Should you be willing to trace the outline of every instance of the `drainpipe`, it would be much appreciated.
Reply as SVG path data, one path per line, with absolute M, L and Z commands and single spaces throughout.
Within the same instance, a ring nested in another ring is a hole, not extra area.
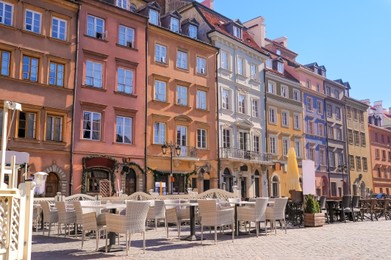
M 345 91 L 342 91 L 343 97 L 343 109 L 341 109 L 342 116 L 344 124 L 343 126 L 344 134 L 343 138 L 344 142 L 344 151 L 343 156 L 344 154 L 344 160 L 346 167 L 347 170 L 346 170 L 348 186 L 347 193 L 349 195 L 351 195 L 351 187 L 350 168 L 350 163 L 347 156 L 349 153 L 348 154 L 347 136 L 347 128 L 346 109 L 346 98 L 344 92 Z
M 71 138 L 70 160 L 69 184 L 69 194 L 72 194 L 73 178 L 73 170 L 74 160 L 73 156 L 74 148 L 74 144 L 75 136 L 74 138 L 75 129 L 74 131 L 75 113 L 75 106 L 77 89 L 78 70 L 79 45 L 80 36 L 79 25 L 81 5 L 82 4 L 78 3 L 78 9 L 76 19 L 76 43 L 75 62 L 74 83 L 73 97 L 72 114 Z
M 217 107 L 216 111 L 217 117 L 217 160 L 218 164 L 217 166 L 218 184 L 218 188 L 222 189 L 221 188 L 221 179 L 220 174 L 221 176 L 221 172 L 220 145 L 220 136 L 219 131 L 220 133 L 219 116 L 219 90 L 220 92 L 218 81 L 218 59 L 220 50 L 218 49 L 216 53 L 215 73 L 216 80 L 216 95 L 217 103 L 216 101 Z
M 267 156 L 268 146 L 268 141 L 267 143 L 268 138 L 267 131 L 267 126 L 266 107 L 267 100 L 266 91 L 266 64 L 265 67 L 263 71 L 263 82 L 262 80 L 263 86 L 263 94 L 264 104 L 263 115 L 264 119 L 265 137 L 265 146 L 264 144 L 265 150 L 265 156 Z M 271 190 L 269 178 L 269 169 L 267 166 L 266 170 L 267 184 L 267 192 L 268 192 L 267 196 L 270 197 L 270 190 Z
M 148 68 L 147 64 L 148 56 L 148 20 L 146 21 L 145 34 L 145 84 L 145 117 L 144 138 L 144 192 L 148 193 L 147 192 L 147 114 L 148 108 L 147 110 L 148 99 L 147 101 L 148 93 Z
M 327 95 L 324 100 L 325 121 L 326 139 L 326 158 L 327 172 L 329 183 L 328 192 L 328 196 L 331 197 L 331 177 L 329 161 L 329 145 L 328 130 L 328 126 L 329 128 L 327 121 Z

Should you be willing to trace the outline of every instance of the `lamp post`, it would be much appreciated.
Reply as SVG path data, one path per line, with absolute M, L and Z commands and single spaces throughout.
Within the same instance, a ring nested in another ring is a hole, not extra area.
M 173 169 L 173 162 L 174 150 L 177 157 L 178 156 L 179 156 L 181 152 L 181 149 L 179 145 L 173 144 L 166 144 L 168 143 L 161 145 L 163 155 L 166 155 L 169 148 L 170 156 L 170 174 L 168 182 L 169 194 L 172 194 L 173 187 L 172 187 Z
M 344 186 L 344 172 L 346 172 L 347 168 L 347 166 L 345 165 L 340 164 L 342 165 L 338 165 L 338 171 L 341 172 L 341 176 L 342 188 L 342 195 L 345 195 Z

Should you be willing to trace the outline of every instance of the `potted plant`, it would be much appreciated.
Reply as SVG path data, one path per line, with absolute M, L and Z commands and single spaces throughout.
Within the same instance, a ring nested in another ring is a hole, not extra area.
M 305 202 L 304 213 L 304 226 L 309 227 L 314 227 L 323 226 L 325 222 L 325 216 L 322 212 L 321 214 L 320 206 L 318 202 L 314 197 L 313 195 L 308 195 Z

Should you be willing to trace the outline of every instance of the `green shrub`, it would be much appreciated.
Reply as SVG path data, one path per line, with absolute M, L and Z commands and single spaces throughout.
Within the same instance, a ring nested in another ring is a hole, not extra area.
M 314 197 L 313 195 L 308 195 L 307 197 L 305 206 L 304 211 L 306 213 L 320 213 L 320 206 L 318 202 Z

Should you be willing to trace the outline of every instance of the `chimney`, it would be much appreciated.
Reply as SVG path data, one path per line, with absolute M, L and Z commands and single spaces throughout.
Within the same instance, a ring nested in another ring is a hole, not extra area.
M 259 16 L 259 17 L 253 19 L 242 24 L 246 27 L 247 27 L 247 30 L 253 38 L 258 45 L 262 47 L 265 47 L 266 30 L 263 17 Z
M 201 2 L 201 4 L 213 10 L 214 10 L 214 0 L 203 0 L 205 1 Z
M 276 42 L 277 42 L 282 45 L 286 48 L 288 48 L 288 38 L 284 36 L 283 36 L 281 37 L 280 37 L 276 39 L 273 40 Z

